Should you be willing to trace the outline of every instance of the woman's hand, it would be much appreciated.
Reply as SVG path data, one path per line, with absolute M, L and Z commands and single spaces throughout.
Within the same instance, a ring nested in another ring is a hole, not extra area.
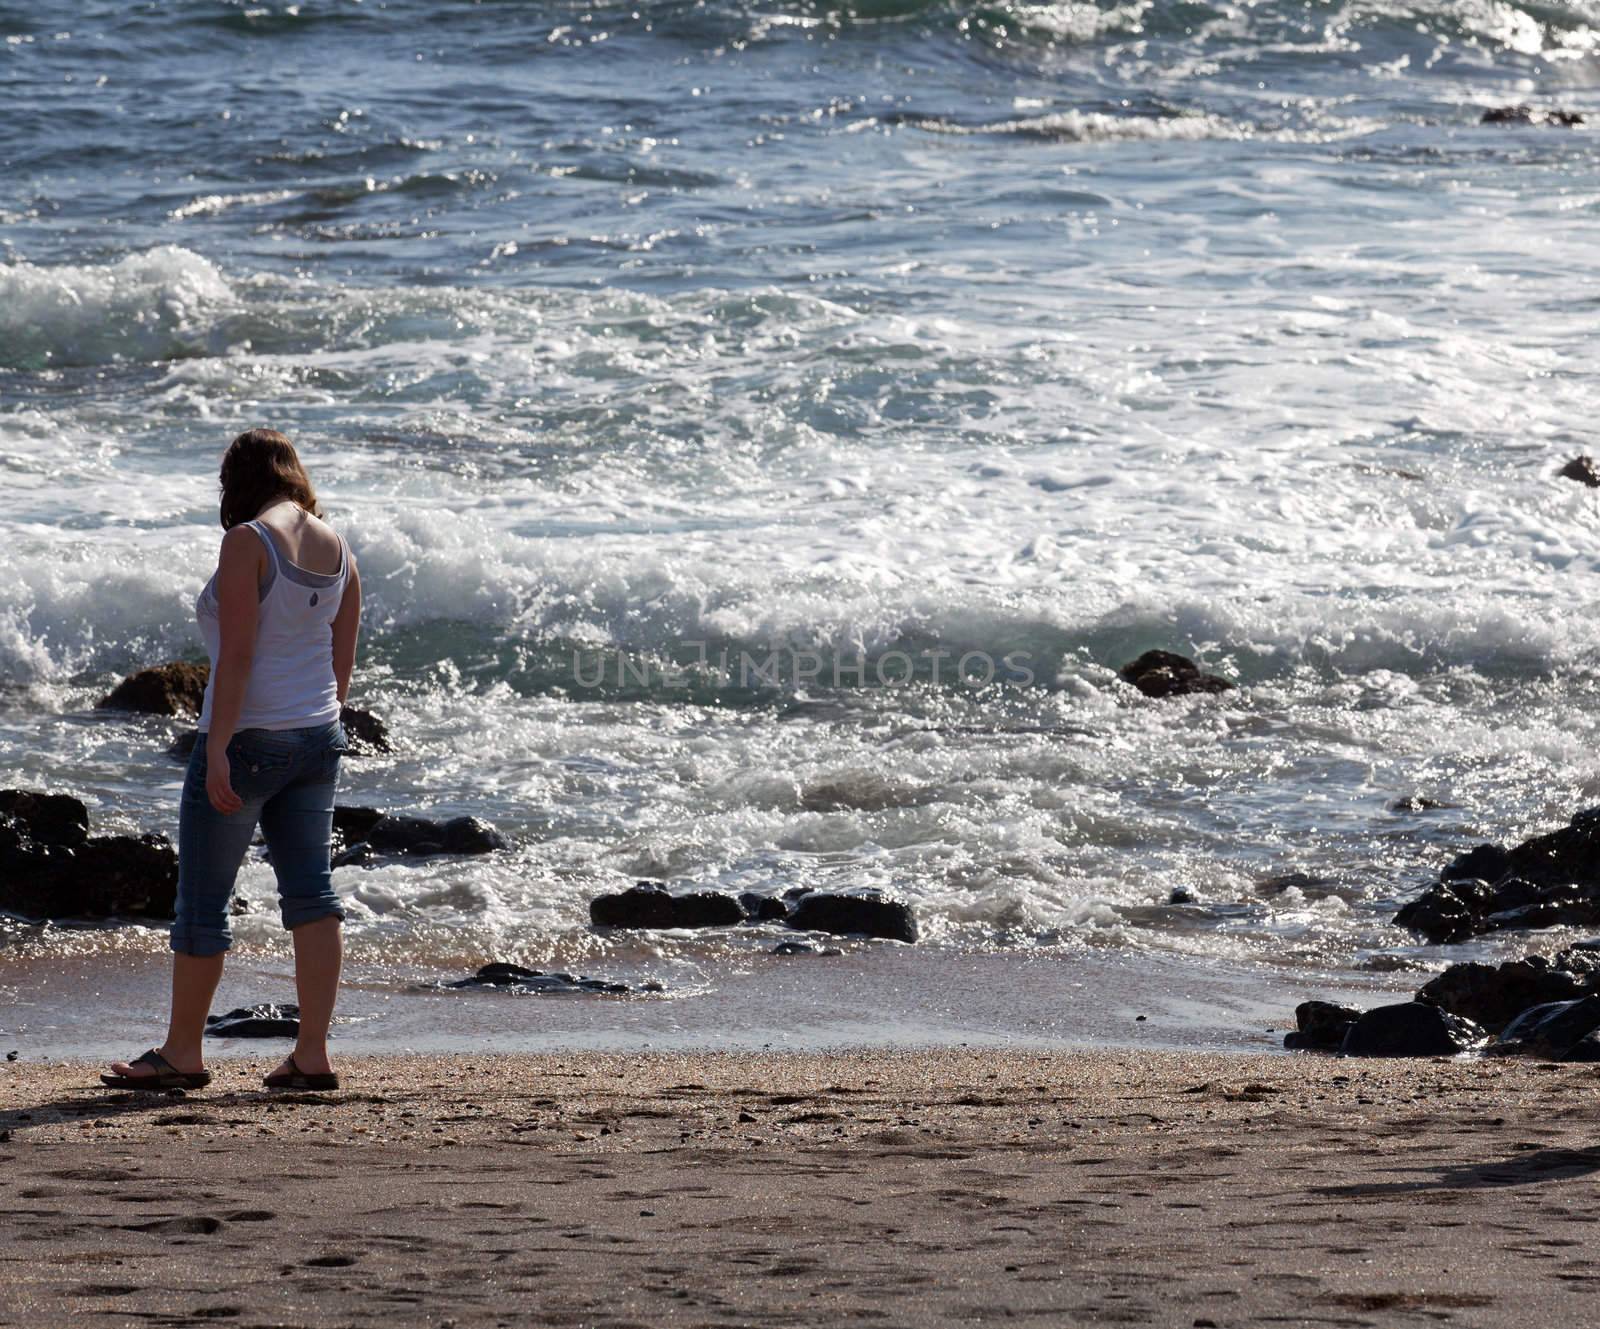
M 210 803 L 217 812 L 223 815 L 231 815 L 240 811 L 244 804 L 232 787 L 230 766 L 225 746 L 219 746 L 216 750 L 207 752 L 206 792 Z

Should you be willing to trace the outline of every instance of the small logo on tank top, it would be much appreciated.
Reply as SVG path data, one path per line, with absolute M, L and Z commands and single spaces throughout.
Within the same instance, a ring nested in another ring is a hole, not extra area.
M 319 599 L 319 594 L 314 592 L 310 598 L 309 605 L 312 606 L 317 606 Z

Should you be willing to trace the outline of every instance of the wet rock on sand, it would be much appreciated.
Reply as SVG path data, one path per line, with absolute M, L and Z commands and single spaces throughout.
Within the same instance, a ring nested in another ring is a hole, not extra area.
M 1479 1048 L 1487 1041 L 1487 1032 L 1474 1023 L 1436 1007 L 1413 1001 L 1377 1007 L 1363 1013 L 1350 1027 L 1341 1048 L 1344 1055 L 1366 1057 L 1449 1056 Z
M 1600 996 L 1590 996 L 1581 999 L 1536 1005 L 1521 1013 L 1504 1031 L 1489 1051 L 1507 1055 L 1529 1055 L 1555 1061 L 1600 1061 L 1600 1041 L 1593 1037 L 1600 1028 Z
M 482 966 L 473 976 L 445 984 L 450 989 L 494 988 L 519 994 L 546 995 L 591 994 L 621 995 L 634 991 L 627 984 L 561 972 L 551 973 L 527 968 L 509 963 L 495 962 Z M 639 991 L 656 992 L 663 990 L 661 984 L 652 982 L 642 986 Z
M 262 1003 L 251 1007 L 237 1008 L 222 1015 L 207 1015 L 206 1022 L 208 1035 L 221 1037 L 274 1038 L 296 1038 L 299 1032 L 299 1010 L 295 1003 Z
M 1343 1004 L 1319 1000 L 1302 1002 L 1296 1009 L 1296 1029 L 1285 1036 L 1284 1047 L 1290 1050 L 1313 1050 L 1336 1051 L 1341 1050 L 1350 1029 L 1363 1014 L 1359 1008 Z
M 0 910 L 25 917 L 54 919 L 126 917 L 171 918 L 177 882 L 177 856 L 164 835 L 90 837 L 87 809 L 78 799 L 24 790 L 0 790 Z
M 1120 676 L 1147 697 L 1157 698 L 1198 694 L 1213 694 L 1235 689 L 1235 685 L 1219 676 L 1202 671 L 1196 662 L 1178 654 L 1162 650 L 1150 650 L 1121 667 Z
M 1557 473 L 1558 478 L 1565 478 L 1573 480 L 1592 488 L 1600 488 L 1600 473 L 1593 459 L 1587 455 L 1580 455 L 1567 462 Z

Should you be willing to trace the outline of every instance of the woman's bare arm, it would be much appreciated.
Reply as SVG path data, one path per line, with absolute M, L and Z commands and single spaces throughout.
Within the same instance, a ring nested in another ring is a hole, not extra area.
M 333 664 L 339 702 L 342 706 L 347 700 L 356 656 L 361 610 L 361 587 L 359 573 L 353 554 L 347 554 L 349 561 L 349 575 L 340 605 L 332 626 Z
M 207 791 L 213 806 L 226 815 L 239 810 L 242 804 L 233 790 L 225 749 L 234 736 L 253 664 L 258 615 L 260 581 L 263 574 L 266 553 L 255 533 L 237 526 L 223 537 L 216 583 L 220 644 L 213 685 L 211 721 L 207 741 Z

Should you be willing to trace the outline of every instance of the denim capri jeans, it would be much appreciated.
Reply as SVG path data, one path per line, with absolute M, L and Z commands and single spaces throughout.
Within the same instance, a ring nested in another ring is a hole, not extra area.
M 348 745 L 338 721 L 308 728 L 284 730 L 245 729 L 238 732 L 227 747 L 232 786 L 244 804 L 239 812 L 226 816 L 217 812 L 206 795 L 207 735 L 200 733 L 190 758 L 180 801 L 178 890 L 170 943 L 174 952 L 213 957 L 231 946 L 230 908 L 237 872 L 260 824 L 276 876 L 283 924 L 290 929 L 327 917 L 346 917 L 331 884 L 331 840 L 334 799 L 340 757 Z

